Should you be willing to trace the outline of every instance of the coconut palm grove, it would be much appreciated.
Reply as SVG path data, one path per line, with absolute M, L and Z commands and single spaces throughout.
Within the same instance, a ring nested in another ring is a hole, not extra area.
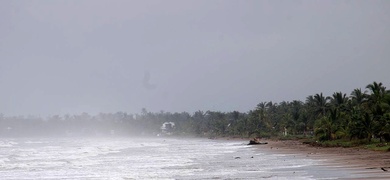
M 178 113 L 162 112 L 149 112 L 144 108 L 140 114 L 129 114 L 124 112 L 110 113 L 101 113 L 94 116 L 84 113 L 77 115 L 51 116 L 46 118 L 30 116 L 26 117 L 22 116 L 9 117 L 0 115 L 0 135 L 4 137 L 17 136 L 70 135 L 146 135 L 156 136 L 161 132 L 161 125 L 165 122 L 173 122 L 175 126 L 172 135 L 192 135 L 210 137 L 252 137 L 275 138 L 303 137 L 312 139 L 316 142 L 335 141 L 369 143 L 373 141 L 390 142 L 390 91 L 380 83 L 374 82 L 367 85 L 365 89 L 353 89 L 350 93 L 338 92 L 328 95 L 321 93 L 307 96 L 306 101 L 296 100 L 289 102 L 261 102 L 253 109 L 246 112 L 239 112 L 197 111 L 192 114 L 185 112 Z

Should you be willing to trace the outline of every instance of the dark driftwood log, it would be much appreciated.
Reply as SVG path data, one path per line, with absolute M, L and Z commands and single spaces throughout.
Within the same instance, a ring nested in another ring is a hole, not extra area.
M 260 145 L 269 144 L 266 142 L 261 142 L 253 140 L 250 140 L 249 144 L 247 145 Z

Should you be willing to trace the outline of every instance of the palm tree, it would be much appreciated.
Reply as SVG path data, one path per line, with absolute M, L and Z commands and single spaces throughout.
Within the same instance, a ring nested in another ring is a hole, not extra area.
M 357 88 L 353 90 L 351 94 L 352 103 L 354 106 L 358 105 L 356 106 L 360 106 L 364 103 L 367 102 L 368 95 L 367 94 L 366 95 L 367 91 L 362 92 L 362 90 Z
M 322 93 L 319 94 L 315 94 L 313 97 L 313 102 L 315 114 L 316 114 L 318 118 L 318 116 L 325 116 L 327 111 L 329 108 L 329 101 L 330 97 L 324 97 Z
M 340 110 L 346 110 L 347 104 L 349 100 L 348 96 L 347 98 L 345 93 L 344 95 L 342 92 L 335 92 L 332 97 L 331 99 L 331 103 L 332 105 Z
M 209 126 L 208 121 L 207 123 L 205 116 L 206 118 L 206 113 L 203 112 L 203 111 L 197 110 L 192 116 L 192 125 L 194 129 L 195 133 L 200 134 L 207 132 L 208 132 L 210 127 Z
M 339 132 L 339 127 L 340 127 L 337 122 L 338 122 L 339 116 L 339 110 L 335 108 L 331 108 L 330 110 L 329 108 L 329 114 L 326 116 L 324 116 L 317 120 L 316 125 L 315 132 L 316 136 L 318 136 L 320 140 L 334 140 L 337 136 L 338 130 Z
M 259 119 L 261 120 L 265 118 L 266 108 L 266 102 L 262 102 L 258 104 L 255 111 L 258 115 Z
M 368 102 L 370 108 L 368 109 L 372 112 L 371 113 L 373 116 L 371 120 L 375 123 L 375 130 L 373 134 L 380 137 L 381 142 L 382 140 L 384 135 L 387 134 L 387 121 L 385 117 L 386 110 L 387 111 L 389 111 L 390 107 L 388 103 L 386 103 L 387 98 L 388 94 L 388 91 L 386 91 L 386 87 L 384 87 L 382 83 L 378 83 L 374 81 L 372 84 L 369 84 L 365 87 L 370 90 L 371 94 L 369 95 Z
M 375 126 L 372 115 L 371 115 L 367 112 L 363 112 L 363 113 L 357 109 L 354 109 L 353 112 L 352 117 L 353 121 L 351 125 L 350 132 L 349 131 L 351 138 L 355 137 L 363 139 L 364 138 L 366 138 L 370 143 L 371 141 L 373 133 L 374 135 L 375 130 Z
M 338 119 L 339 133 L 340 137 L 343 132 L 344 135 L 348 134 L 350 121 L 350 113 L 352 108 L 351 105 L 350 99 L 346 95 L 341 92 L 335 92 L 332 97 L 331 100 L 331 104 L 337 111 L 339 117 Z
M 294 124 L 293 129 L 294 132 L 304 133 L 305 135 L 305 132 L 307 124 L 303 122 L 300 122 L 303 104 L 301 101 L 298 101 L 294 100 L 294 101 L 290 103 L 290 112 L 292 119 L 292 124 Z
M 386 87 L 384 87 L 382 83 L 378 83 L 374 81 L 372 84 L 369 84 L 365 87 L 371 91 L 371 95 L 369 97 L 369 101 L 373 104 L 378 104 L 382 103 L 385 98 L 386 94 L 387 94 Z
M 314 100 L 315 102 L 313 95 L 311 95 L 306 98 L 306 102 L 305 103 L 309 106 L 311 107 L 314 106 Z

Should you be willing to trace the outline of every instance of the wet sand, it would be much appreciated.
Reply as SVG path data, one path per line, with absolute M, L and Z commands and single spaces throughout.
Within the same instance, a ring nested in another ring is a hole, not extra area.
M 268 144 L 266 145 L 255 145 L 253 146 L 267 152 L 283 154 L 289 154 L 297 158 L 309 158 L 319 160 L 321 160 L 321 166 L 325 166 L 329 168 L 334 168 L 340 170 L 351 170 L 355 173 L 352 179 L 390 179 L 390 152 L 382 152 L 363 149 L 357 148 L 348 148 L 336 147 L 329 148 L 319 147 L 315 147 L 308 145 L 302 144 L 302 142 L 290 140 L 284 141 L 273 141 L 267 140 Z

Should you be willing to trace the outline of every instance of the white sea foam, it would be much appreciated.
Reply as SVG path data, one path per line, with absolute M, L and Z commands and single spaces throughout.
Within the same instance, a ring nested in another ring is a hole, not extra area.
M 308 169 L 317 162 L 309 159 L 294 158 L 288 155 L 278 155 L 261 152 L 257 149 L 245 145 L 241 142 L 223 141 L 203 139 L 144 139 L 114 138 L 98 139 L 88 138 L 84 139 L 68 138 L 58 139 L 39 139 L 19 140 L 15 139 L 9 140 L 3 139 L 0 143 L 5 148 L 0 148 L 0 179 L 216 179 L 237 178 L 256 179 L 260 178 L 277 179 L 315 179 Z M 295 171 L 294 177 L 289 173 Z
M 25 141 L 24 143 L 29 144 L 38 144 L 49 143 L 47 142 L 39 141 L 35 141 L 27 140 L 29 141 Z
M 13 146 L 18 144 L 18 143 L 11 140 L 0 140 L 0 148 L 12 147 Z

